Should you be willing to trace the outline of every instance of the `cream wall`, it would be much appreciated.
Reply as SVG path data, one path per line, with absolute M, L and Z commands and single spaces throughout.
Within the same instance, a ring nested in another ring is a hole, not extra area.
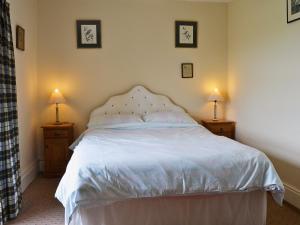
M 17 23 L 25 29 L 26 36 L 25 41 L 25 51 L 21 51 L 15 48 L 16 77 L 17 79 L 18 112 L 20 156 L 22 185 L 23 191 L 35 177 L 37 173 L 36 138 L 37 116 L 37 0 L 10 0 L 10 5 L 11 19 L 14 42 L 15 46 L 15 31 Z
M 88 0 L 55 0 L 38 0 L 38 87 L 40 124 L 54 121 L 55 114 L 54 107 L 48 106 L 48 99 L 51 91 L 56 87 L 60 88 L 68 101 L 67 105 L 62 106 L 61 120 L 75 122 L 77 134 L 85 128 L 90 111 L 97 106 L 102 105 L 109 96 L 126 91 L 134 85 L 141 84 L 158 93 L 162 93 L 171 97 L 173 101 L 187 109 L 194 116 L 203 118 L 212 116 L 207 103 L 207 94 L 217 85 L 223 92 L 226 88 L 227 60 L 227 5 L 223 3 L 210 3 L 155 1 L 122 1 Z M 102 49 L 76 49 L 76 29 L 75 25 L 77 19 L 100 19 L 102 23 Z M 174 40 L 175 20 L 193 20 L 198 21 L 198 49 L 181 49 L 175 48 Z M 182 62 L 194 62 L 194 79 L 182 79 L 180 68 Z M 40 150 L 39 158 L 43 157 Z
M 300 21 L 289 24 L 286 23 L 286 0 L 236 0 L 229 4 L 229 53 L 228 61 L 229 68 L 228 79 L 230 104 L 228 108 L 228 117 L 237 121 L 237 137 L 240 141 L 263 150 L 270 156 L 287 188 L 286 199 L 300 208 L 300 118 L 300 103 L 299 99 L 300 93 L 299 57 L 300 47 L 299 43 L 300 31 Z

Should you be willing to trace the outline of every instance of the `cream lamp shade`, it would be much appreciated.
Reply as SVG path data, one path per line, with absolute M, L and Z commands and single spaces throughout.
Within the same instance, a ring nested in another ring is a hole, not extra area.
M 224 100 L 223 96 L 222 96 L 217 88 L 214 89 L 214 90 L 210 95 L 208 99 L 209 102 L 220 102 L 224 101 Z
M 56 89 L 52 92 L 49 102 L 51 104 L 58 104 L 65 103 L 66 101 L 64 97 L 59 90 L 60 89 Z
M 55 124 L 60 125 L 58 124 L 62 124 L 59 120 L 59 104 L 64 103 L 66 102 L 65 98 L 63 96 L 59 90 L 60 89 L 55 89 L 52 93 L 50 98 L 49 101 L 50 104 L 56 104 L 56 120 Z
M 217 88 L 215 88 L 213 92 L 211 94 L 208 99 L 209 102 L 214 102 L 214 114 L 213 121 L 218 121 L 217 114 L 217 102 L 221 102 L 225 100 L 224 99 L 223 96 L 222 96 Z

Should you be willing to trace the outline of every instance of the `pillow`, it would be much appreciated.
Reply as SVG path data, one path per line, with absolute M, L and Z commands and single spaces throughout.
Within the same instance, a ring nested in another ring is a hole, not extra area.
M 168 124 L 184 125 L 193 125 L 191 126 L 199 125 L 196 121 L 191 118 L 187 113 L 183 112 L 155 112 L 153 113 L 147 114 L 143 116 L 143 120 L 147 123 L 151 123 Z
M 138 125 L 142 123 L 144 123 L 140 116 L 132 114 L 117 114 L 107 115 L 99 114 L 101 115 L 96 115 L 90 118 L 88 125 L 88 128 L 95 128 L 99 127 L 102 128 L 123 128 L 130 127 Z

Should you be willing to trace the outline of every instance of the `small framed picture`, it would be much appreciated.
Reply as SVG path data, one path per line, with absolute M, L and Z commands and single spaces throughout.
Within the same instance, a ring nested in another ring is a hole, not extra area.
M 16 48 L 23 51 L 25 50 L 25 32 L 24 28 L 21 28 L 23 27 L 17 25 L 16 28 Z
M 77 20 L 77 48 L 101 48 L 101 21 L 99 20 Z
M 197 22 L 185 21 L 176 21 L 175 24 L 175 47 L 184 48 L 197 48 Z
M 181 66 L 182 74 L 182 78 L 193 78 L 193 63 L 182 63 Z
M 287 23 L 290 23 L 300 19 L 300 0 L 287 0 Z

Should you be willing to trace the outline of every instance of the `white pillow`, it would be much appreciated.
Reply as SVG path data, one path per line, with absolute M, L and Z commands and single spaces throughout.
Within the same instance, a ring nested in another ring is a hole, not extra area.
M 98 128 L 96 127 L 105 128 L 123 128 L 130 127 L 142 124 L 144 122 L 140 116 L 132 114 L 116 114 L 108 115 L 99 114 L 101 115 L 96 115 L 90 118 L 88 125 L 88 128 Z
M 187 113 L 183 112 L 155 112 L 153 113 L 147 114 L 143 116 L 143 120 L 147 123 L 151 123 L 168 124 L 186 125 L 190 125 L 194 126 L 199 124 L 198 123 L 190 117 Z

